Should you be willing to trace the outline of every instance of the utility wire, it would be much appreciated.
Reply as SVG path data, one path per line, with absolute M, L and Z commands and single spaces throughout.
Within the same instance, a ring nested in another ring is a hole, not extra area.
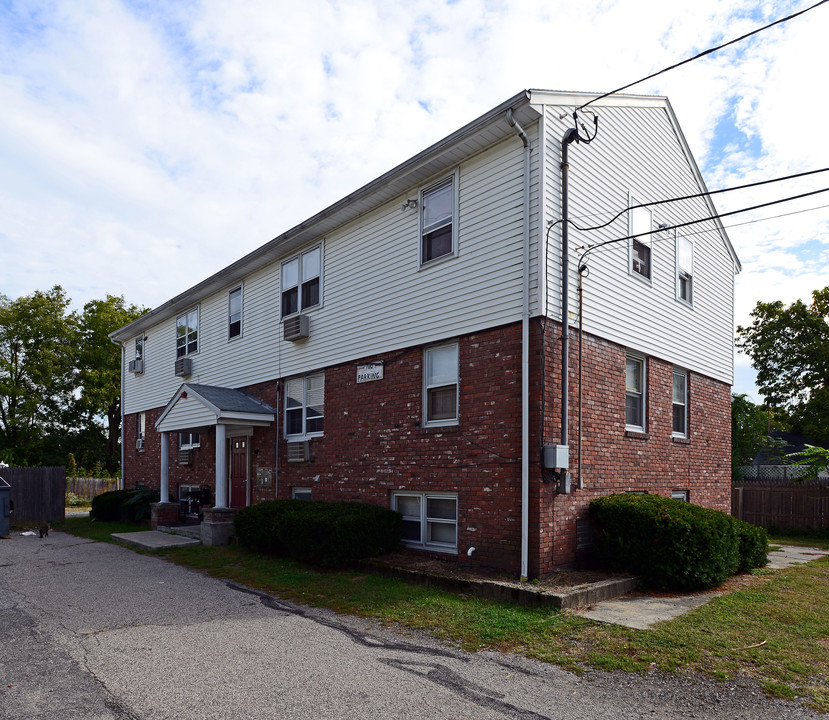
M 588 247 L 581 256 L 579 260 L 579 266 L 581 266 L 584 260 L 589 253 L 594 250 L 604 246 L 620 242 L 679 228 L 714 220 L 718 220 L 725 217 L 779 204 L 790 201 L 826 192 L 829 192 L 829 187 L 768 202 L 741 209 L 718 214 L 704 218 L 683 222 L 649 231 L 612 239 Z
M 825 172 L 829 171 L 829 167 L 821 169 L 808 171 L 792 175 L 716 190 L 662 200 L 654 201 L 631 206 L 620 211 L 604 224 L 588 227 L 580 227 L 571 221 L 570 226 L 582 232 L 601 229 L 607 226 L 626 213 L 633 209 L 644 208 L 693 199 L 744 189 L 750 188 Z M 559 219 L 556 223 L 561 222 Z
M 727 229 L 731 228 L 788 217 L 818 210 L 829 208 L 829 204 L 780 214 L 746 221 L 722 226 Z M 697 231 L 683 233 L 682 237 L 689 237 L 705 233 L 712 232 L 711 230 L 699 230 Z M 653 245 L 659 244 L 672 241 L 675 237 L 653 238 Z M 593 249 L 583 245 L 578 248 L 578 250 Z M 658 232 L 665 232 L 661 228 Z
M 640 83 L 644 82 L 669 71 L 713 53 L 719 50 L 741 41 L 765 30 L 799 16 L 812 10 L 829 1 L 829 0 L 822 0 L 809 7 L 756 29 L 737 38 L 731 40 L 718 46 L 710 48 L 694 56 L 681 61 L 647 76 L 599 96 L 580 106 L 576 112 L 582 110 L 591 104 L 606 97 L 620 92 Z

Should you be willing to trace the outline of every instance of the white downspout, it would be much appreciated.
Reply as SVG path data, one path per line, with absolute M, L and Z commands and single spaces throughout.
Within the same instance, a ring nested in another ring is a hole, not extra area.
M 521 564 L 520 575 L 522 582 L 528 579 L 529 503 L 529 344 L 530 292 L 530 169 L 531 147 L 529 139 L 524 131 L 514 118 L 512 109 L 507 109 L 507 120 L 516 130 L 524 145 L 524 157 L 523 236 L 522 285 L 522 340 L 521 363 L 521 393 L 522 397 L 521 424 L 521 553 Z

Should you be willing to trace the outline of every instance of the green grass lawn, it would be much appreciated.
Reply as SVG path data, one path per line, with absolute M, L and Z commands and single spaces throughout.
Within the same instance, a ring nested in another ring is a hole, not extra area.
M 338 612 L 371 618 L 405 633 L 407 628 L 421 630 L 471 651 L 486 648 L 522 654 L 579 672 L 587 667 L 638 672 L 694 670 L 725 680 L 741 674 L 754 677 L 768 693 L 783 698 L 803 698 L 810 707 L 829 713 L 829 557 L 790 569 L 740 577 L 723 596 L 688 614 L 645 631 L 598 624 L 566 611 L 521 607 L 409 585 L 398 580 L 352 571 L 321 571 L 287 560 L 256 554 L 238 546 L 220 547 L 196 546 L 158 552 L 171 561 L 307 605 L 326 607 Z M 86 518 L 71 518 L 55 528 L 93 539 L 109 541 L 110 533 L 147 528 L 126 523 L 95 523 Z

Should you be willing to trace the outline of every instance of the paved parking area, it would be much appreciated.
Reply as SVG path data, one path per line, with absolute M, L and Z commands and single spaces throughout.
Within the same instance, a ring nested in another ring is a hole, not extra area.
M 288 603 L 125 548 L 53 532 L 46 539 L 16 536 L 0 542 L 0 679 L 0 718 L 112 720 L 274 718 L 505 718 L 617 720 L 621 718 L 818 718 L 793 703 L 767 699 L 757 688 L 725 684 L 696 676 L 610 674 L 592 670 L 579 677 L 550 665 L 492 652 L 469 654 L 416 634 L 401 635 L 371 622 Z

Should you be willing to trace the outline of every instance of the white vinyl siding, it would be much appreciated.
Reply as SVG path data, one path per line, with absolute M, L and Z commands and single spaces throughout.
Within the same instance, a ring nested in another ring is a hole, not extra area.
M 694 238 L 693 313 L 684 302 L 676 302 L 676 261 L 671 233 L 653 233 L 650 284 L 630 274 L 628 248 L 626 241 L 609 244 L 588 254 L 589 273 L 584 289 L 584 331 L 730 384 L 733 373 L 733 310 L 734 258 L 712 222 L 682 228 L 681 235 Z M 642 99 L 642 107 L 631 106 L 641 100 L 609 99 L 593 106 L 600 116 L 599 134 L 595 143 L 570 145 L 570 217 L 580 226 L 599 225 L 627 207 L 629 193 L 639 202 L 649 202 L 701 192 L 692 161 L 666 107 L 657 99 Z M 545 193 L 546 221 L 560 220 L 560 139 L 572 122 L 572 108 L 550 107 L 545 115 L 546 147 L 552 161 L 546 164 Z M 604 229 L 586 232 L 570 230 L 571 263 L 570 294 L 571 323 L 578 312 L 577 248 L 617 239 L 629 235 L 626 212 Z M 560 229 L 558 224 L 550 230 L 546 270 L 549 316 L 560 319 Z M 702 198 L 653 208 L 653 228 L 711 216 L 710 206 Z

